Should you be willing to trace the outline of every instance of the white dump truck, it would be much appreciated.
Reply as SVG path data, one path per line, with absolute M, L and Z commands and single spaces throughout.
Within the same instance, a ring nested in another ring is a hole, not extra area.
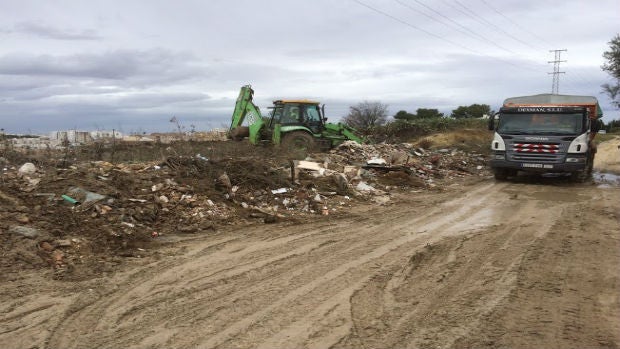
M 592 141 L 601 126 L 602 112 L 596 98 L 591 96 L 560 95 L 552 94 L 540 94 L 536 95 L 507 98 L 499 112 L 489 119 L 489 129 L 495 132 L 491 145 L 492 157 L 490 164 L 496 179 L 504 180 L 511 176 L 516 176 L 519 171 L 546 173 L 570 173 L 575 181 L 585 181 L 590 177 L 596 148 Z

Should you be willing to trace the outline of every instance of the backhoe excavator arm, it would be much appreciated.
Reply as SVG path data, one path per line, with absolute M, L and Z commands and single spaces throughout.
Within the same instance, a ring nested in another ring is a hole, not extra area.
M 255 144 L 259 142 L 260 131 L 264 124 L 262 116 L 258 107 L 253 102 L 253 91 L 250 85 L 244 85 L 241 89 L 238 97 L 236 103 L 229 132 L 232 138 L 248 136 L 250 143 Z M 246 117 L 249 131 L 248 133 L 242 125 Z

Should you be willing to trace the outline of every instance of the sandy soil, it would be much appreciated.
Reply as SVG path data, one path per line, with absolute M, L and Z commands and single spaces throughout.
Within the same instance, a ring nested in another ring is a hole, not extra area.
M 2 347 L 19 348 L 333 348 L 440 347 L 615 348 L 620 346 L 620 274 L 620 187 L 612 184 L 573 184 L 562 178 L 527 178 L 512 182 L 496 182 L 490 178 L 465 180 L 446 187 L 442 193 L 406 193 L 390 206 L 366 205 L 355 208 L 349 216 L 322 216 L 311 222 L 284 222 L 236 227 L 163 245 L 157 254 L 128 260 L 119 271 L 100 278 L 71 282 L 42 277 L 43 271 L 29 270 L 0 286 L 0 341 Z
M 595 167 L 599 168 L 605 172 L 620 175 L 620 136 L 616 136 L 614 139 L 601 143 L 598 147 L 599 151 L 595 157 Z

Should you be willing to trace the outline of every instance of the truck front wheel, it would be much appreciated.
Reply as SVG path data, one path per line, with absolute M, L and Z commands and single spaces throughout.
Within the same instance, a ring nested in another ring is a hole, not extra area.
M 505 180 L 509 177 L 513 177 L 517 176 L 518 172 L 518 170 L 514 169 L 498 168 L 494 168 L 493 171 L 495 179 L 500 180 Z
M 593 158 L 594 158 L 593 154 L 589 154 L 585 168 L 582 170 L 571 173 L 571 180 L 578 183 L 583 183 L 587 181 L 592 177 L 593 165 Z
M 493 170 L 494 176 L 496 180 L 505 180 L 507 179 L 509 174 L 507 169 L 499 168 L 497 168 Z

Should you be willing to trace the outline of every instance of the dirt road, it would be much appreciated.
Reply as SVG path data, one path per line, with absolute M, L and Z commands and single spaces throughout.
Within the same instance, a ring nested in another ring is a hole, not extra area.
M 25 272 L 21 277 L 1 286 L 0 343 L 6 348 L 290 348 L 485 347 L 604 348 L 620 346 L 620 281 L 617 267 L 620 263 L 620 186 L 614 185 L 572 184 L 556 178 L 497 183 L 491 179 L 455 184 L 441 193 L 411 193 L 392 206 L 363 206 L 347 217 L 326 216 L 313 223 L 283 222 L 220 232 L 170 244 L 158 253 L 130 261 L 121 272 L 81 283 L 42 279 L 38 271 Z

